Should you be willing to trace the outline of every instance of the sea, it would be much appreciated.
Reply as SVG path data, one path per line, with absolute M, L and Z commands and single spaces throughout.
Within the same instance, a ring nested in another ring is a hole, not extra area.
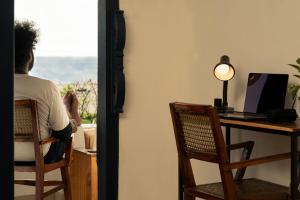
M 74 82 L 90 80 L 97 81 L 97 57 L 35 57 L 35 61 L 33 69 L 31 70 L 30 75 L 36 76 L 50 80 L 57 84 L 61 84 L 74 83 Z

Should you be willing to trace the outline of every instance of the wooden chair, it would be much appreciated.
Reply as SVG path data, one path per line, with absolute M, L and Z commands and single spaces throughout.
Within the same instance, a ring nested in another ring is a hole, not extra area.
M 33 142 L 34 149 L 35 153 L 35 161 L 31 162 L 26 162 L 15 161 L 15 165 L 14 170 L 20 172 L 34 172 L 36 175 L 36 180 L 15 180 L 14 183 L 24 185 L 35 186 L 35 200 L 41 200 L 45 197 L 62 189 L 64 190 L 65 199 L 70 200 L 72 199 L 71 195 L 71 191 L 69 169 L 70 164 L 71 160 L 72 150 L 72 138 L 67 142 L 67 146 L 65 155 L 64 159 L 54 163 L 48 164 L 44 163 L 42 145 L 49 143 L 58 142 L 59 140 L 51 137 L 45 140 L 41 140 L 39 129 L 37 102 L 33 100 L 16 100 L 15 103 L 15 112 L 14 135 L 14 141 L 19 142 Z M 48 181 L 44 180 L 45 173 L 49 172 L 56 169 L 60 169 L 62 178 L 62 180 L 56 181 Z M 45 192 L 44 192 L 44 186 L 50 186 L 55 187 Z
M 250 166 L 290 158 L 289 153 L 270 156 L 249 160 L 254 143 L 252 141 L 236 144 L 226 147 L 223 136 L 218 116 L 216 111 L 212 106 L 198 105 L 179 103 L 170 103 L 170 107 L 173 123 L 178 153 L 180 172 L 183 182 L 184 200 L 195 200 L 195 197 L 212 200 L 219 200 L 223 199 L 230 200 L 285 200 L 289 199 L 288 188 L 277 184 L 253 178 L 247 179 L 243 179 L 244 174 L 247 166 Z M 195 159 L 214 163 L 218 163 L 222 182 L 208 184 L 196 185 L 190 160 Z M 228 156 L 228 151 L 242 148 L 244 149 L 242 154 L 241 161 L 231 163 Z M 232 170 L 237 168 L 237 172 L 234 178 Z

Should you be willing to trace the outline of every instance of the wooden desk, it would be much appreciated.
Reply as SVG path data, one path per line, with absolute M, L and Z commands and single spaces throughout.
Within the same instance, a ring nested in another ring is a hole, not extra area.
M 260 131 L 258 132 L 276 134 L 287 136 L 290 137 L 291 159 L 291 198 L 292 200 L 296 200 L 297 188 L 298 188 L 297 183 L 297 149 L 298 151 L 297 143 L 297 139 L 300 134 L 300 119 L 298 119 L 294 122 L 290 123 L 273 123 L 262 121 L 244 121 L 228 119 L 220 119 L 221 125 L 225 127 L 226 127 L 226 144 L 230 146 L 230 129 L 233 128 L 237 128 L 247 130 Z
M 300 119 L 298 119 L 294 122 L 290 123 L 272 123 L 264 121 L 245 121 L 229 119 L 222 119 L 221 117 L 220 121 L 222 126 L 250 130 L 266 132 L 269 132 L 274 134 L 287 135 L 291 136 L 300 133 Z
M 96 153 L 90 153 L 85 149 L 74 149 L 73 152 L 73 161 L 71 165 L 70 173 L 71 177 L 71 182 L 72 196 L 73 200 L 98 200 L 98 175 L 96 157 Z

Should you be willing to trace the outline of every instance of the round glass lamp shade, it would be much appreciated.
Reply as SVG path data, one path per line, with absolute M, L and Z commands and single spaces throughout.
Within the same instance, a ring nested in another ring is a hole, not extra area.
M 227 81 L 233 78 L 235 73 L 234 67 L 230 64 L 220 63 L 219 64 L 218 63 L 214 69 L 214 74 L 216 78 L 222 81 Z

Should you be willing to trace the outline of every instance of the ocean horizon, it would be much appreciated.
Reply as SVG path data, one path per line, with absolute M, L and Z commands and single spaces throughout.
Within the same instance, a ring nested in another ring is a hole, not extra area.
M 79 81 L 85 81 L 91 79 L 94 81 L 97 81 L 97 57 L 63 57 L 53 56 L 49 57 L 43 56 L 36 56 L 34 66 L 30 74 L 31 75 L 50 80 L 56 83 L 56 84 L 60 84 L 71 83 Z

